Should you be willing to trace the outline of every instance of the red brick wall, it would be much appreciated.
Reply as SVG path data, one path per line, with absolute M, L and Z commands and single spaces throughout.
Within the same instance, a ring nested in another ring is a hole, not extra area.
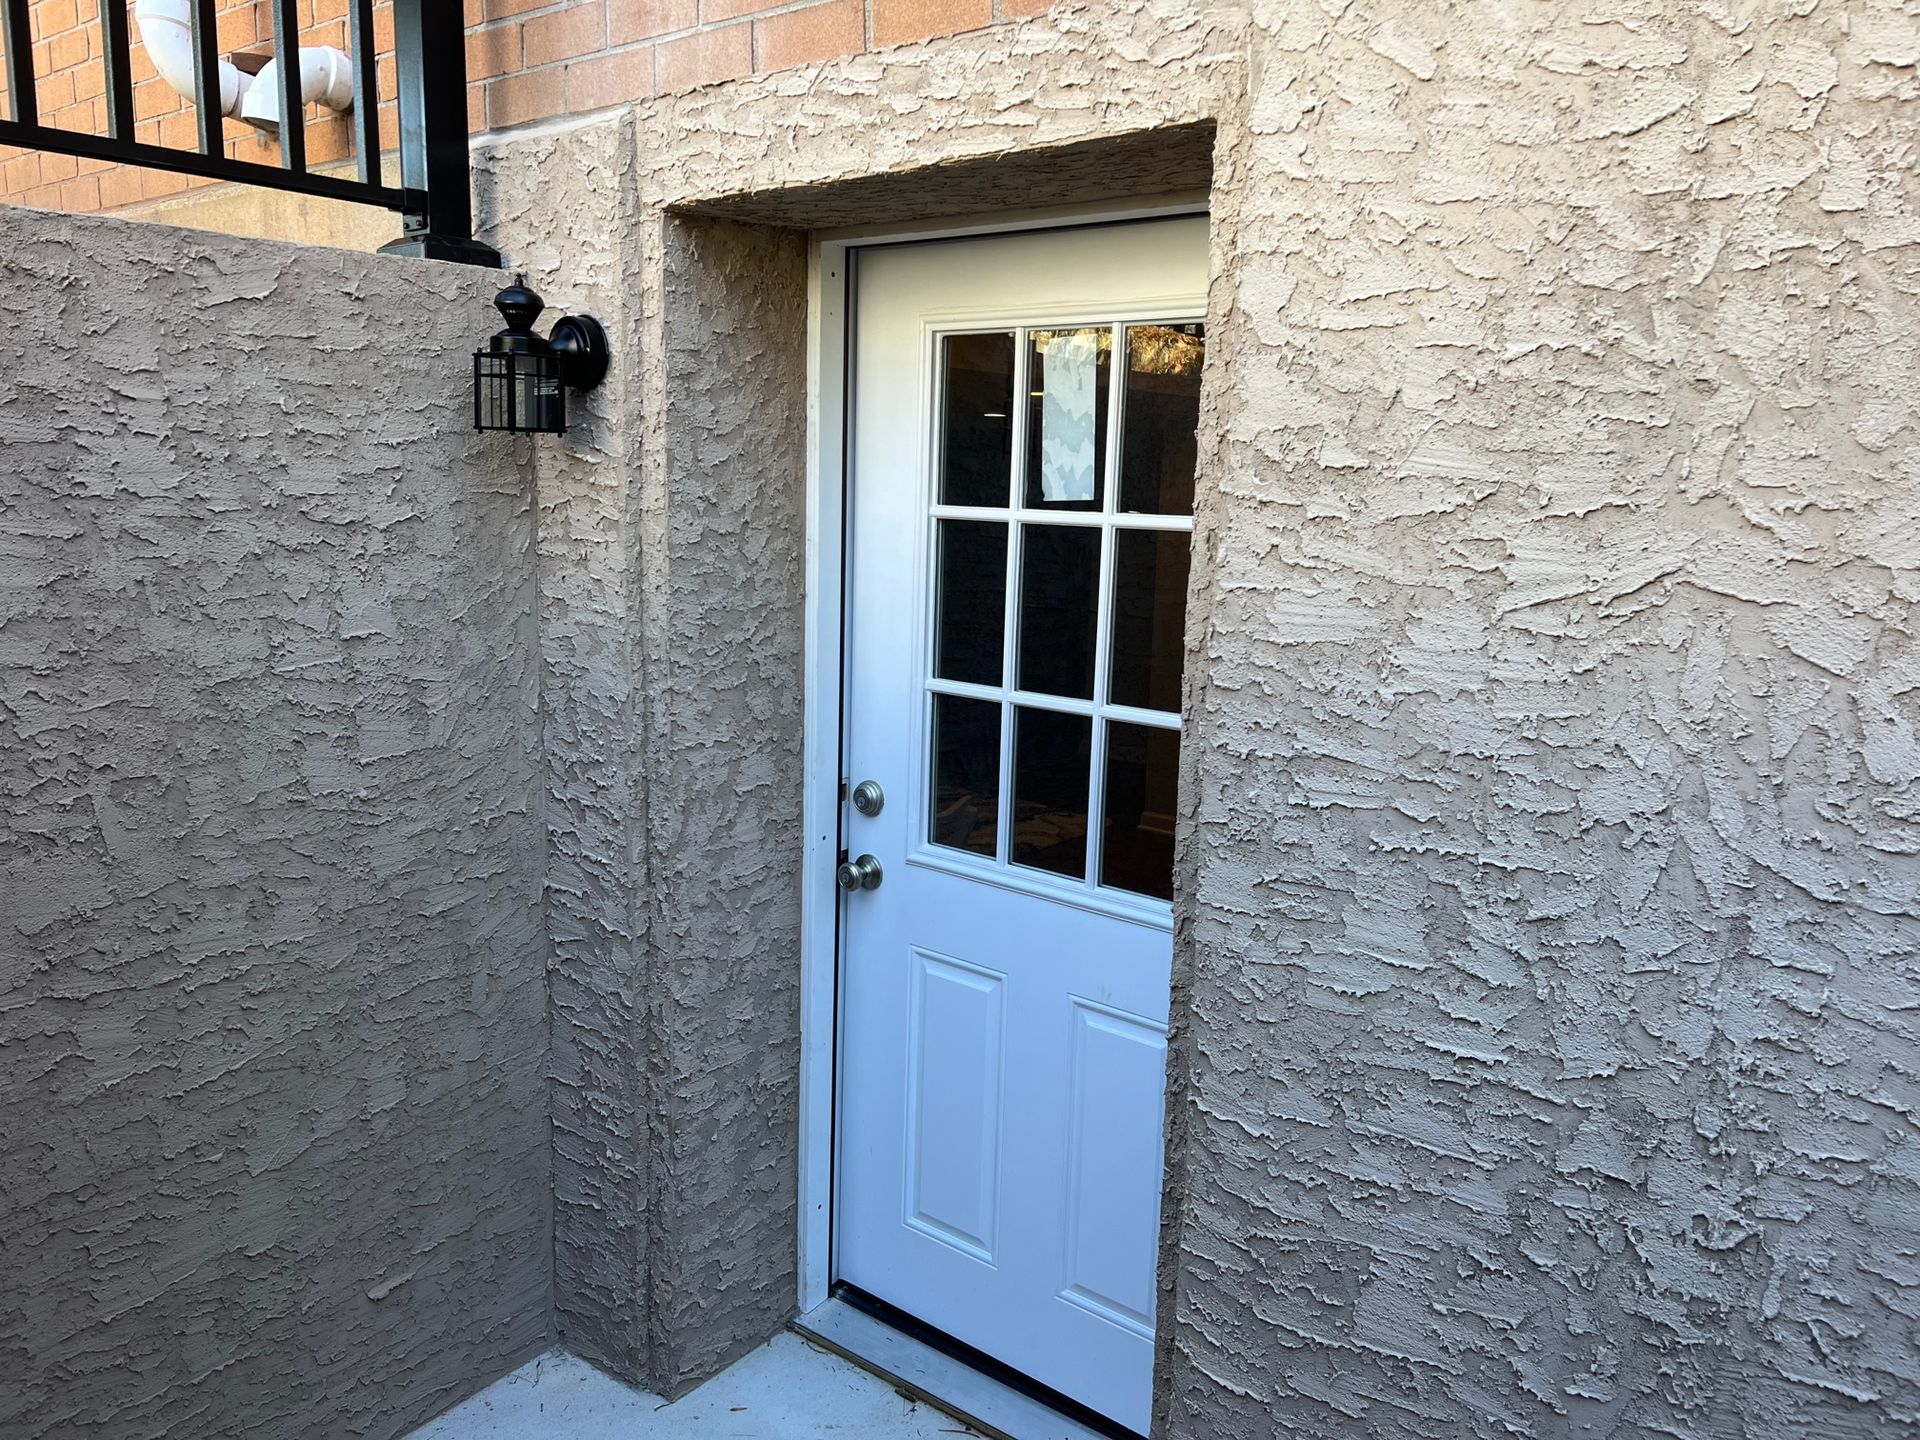
M 1046 8 L 1047 0 L 800 0 L 559 0 L 467 0 L 470 112 L 474 129 L 500 129 L 559 114 L 582 113 L 637 98 L 683 90 L 753 72 L 765 72 L 977 27 Z
M 476 133 L 594 110 L 754 72 L 764 72 L 977 27 L 1044 9 L 1049 0 L 549 0 L 466 0 L 470 126 Z M 106 131 L 99 0 L 33 0 L 34 59 L 43 122 L 92 134 Z M 0 200 L 76 211 L 110 209 L 172 195 L 204 183 L 168 173 L 0 147 Z M 197 144 L 193 111 L 155 74 L 130 17 L 137 139 L 191 150 Z M 271 45 L 271 18 L 265 0 L 219 0 L 221 52 Z M 348 48 L 344 0 L 299 0 L 303 42 Z M 310 165 L 351 156 L 350 128 L 343 117 L 310 108 L 307 132 Z M 391 0 L 375 5 L 383 144 L 394 145 Z M 226 122 L 227 150 L 234 157 L 273 162 L 277 144 L 237 121 Z

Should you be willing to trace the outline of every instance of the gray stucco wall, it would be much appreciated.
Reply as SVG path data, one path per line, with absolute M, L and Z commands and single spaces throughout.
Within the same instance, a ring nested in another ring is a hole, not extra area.
M 639 602 L 641 375 L 639 198 L 631 181 L 631 126 L 612 122 L 523 138 L 478 156 L 480 210 L 489 235 L 547 298 L 552 311 L 585 310 L 606 325 L 614 359 L 605 382 L 588 396 L 573 396 L 567 436 L 543 438 L 532 450 L 528 484 L 538 511 L 540 692 L 547 866 L 556 1329 L 561 1344 L 629 1380 L 651 1384 L 648 1169 L 654 1069 L 645 1024 L 649 986 L 642 968 L 649 942 L 644 838 L 648 791 L 636 714 L 642 611 Z
M 564 440 L 542 444 L 532 462 L 539 514 L 541 649 L 553 1071 L 555 1314 L 559 1341 L 625 1379 L 675 1395 L 770 1334 L 794 1311 L 797 1104 L 803 392 L 804 241 L 796 231 L 667 218 L 636 179 L 636 126 L 625 116 L 498 145 L 479 156 L 481 213 L 488 233 L 559 307 L 589 310 L 608 324 L 619 359 Z
M 395 1435 L 548 1344 L 550 1333 L 549 1169 L 532 513 L 512 447 L 470 433 L 467 353 L 486 330 L 495 276 L 451 267 L 0 208 L 0 990 L 0 1434 L 95 1437 Z
M 1910 174 L 1920 25 L 1893 5 L 1771 7 L 1254 6 L 1114 0 L 969 35 L 715 87 L 581 126 L 508 139 L 480 160 L 492 234 L 555 304 L 600 313 L 623 359 L 565 441 L 511 455 L 461 435 L 462 357 L 492 277 L 201 239 L 186 270 L 72 247 L 84 223 L 7 217 L 41 279 L 6 318 L 67 361 L 55 395 L 0 406 L 0 425 L 60 427 L 60 454 L 117 456 L 120 491 L 72 484 L 39 431 L 7 432 L 30 529 L 8 526 L 4 655 L 5 784 L 27 786 L 1 867 L 15 919 L 0 1050 L 28 1093 L 25 1183 L 0 1178 L 34 1275 L 77 1274 L 99 1297 L 41 1284 L 0 1312 L 0 1360 L 48 1334 L 60 1383 L 132 1434 L 228 1422 L 256 1389 L 288 1434 L 312 1427 L 291 1396 L 337 1394 L 365 1429 L 432 1408 L 545 1338 L 545 1119 L 553 1121 L 555 1333 L 616 1373 L 676 1392 L 775 1328 L 793 1307 L 800 664 L 800 229 L 1185 189 L 1212 160 L 1215 273 L 1190 646 L 1157 1428 L 1179 1438 L 1882 1434 L 1920 1418 L 1920 1139 L 1914 1135 L 1920 898 L 1916 223 Z M 338 404 L 278 409 L 352 353 L 390 358 Z M 314 475 L 268 439 L 292 423 L 340 463 Z M 167 790 L 174 748 L 205 736 L 203 787 Z M 146 1167 L 168 1182 L 152 1196 L 75 1188 Z M 305 1197 L 343 1167 L 356 1203 L 314 1216 Z M 227 1318 L 257 1329 L 307 1343 L 247 1349 Z M 148 370 L 166 339 L 168 432 Z
M 792 230 L 667 217 L 636 178 L 636 125 L 625 117 L 501 145 L 481 155 L 480 204 L 488 233 L 555 301 L 608 322 L 621 360 L 572 433 L 537 453 L 553 1072 L 556 1320 L 560 1342 L 627 1380 L 676 1395 L 767 1336 L 792 1314 L 795 1300 L 803 438 L 804 237 Z
M 646 463 L 645 603 L 650 614 L 644 710 L 651 792 L 648 877 L 655 949 L 650 1026 L 658 1113 L 651 1193 L 655 1207 L 656 1375 L 675 1392 L 750 1348 L 794 1311 L 796 1292 L 803 650 L 804 400 L 790 378 L 805 371 L 805 242 L 799 233 L 723 221 L 656 219 L 660 269 L 648 372 L 665 421 Z
M 1920 649 L 1916 649 L 1920 240 L 1912 172 L 1920 27 L 1896 5 L 1728 7 L 1646 2 L 1593 11 L 1550 5 L 1257 6 L 1248 115 L 1224 127 L 1216 222 L 1222 271 L 1210 355 L 1212 452 L 1191 613 L 1190 775 L 1173 1146 L 1180 1176 L 1163 1369 L 1165 1433 L 1188 1437 L 1613 1436 L 1819 1437 L 1888 1435 L 1920 1418 L 1920 1036 Z
M 575 431 L 537 451 L 549 921 L 552 944 L 556 1319 L 560 1341 L 617 1374 L 673 1395 L 768 1336 L 792 1315 L 797 1297 L 801 720 L 802 715 L 806 229 L 1030 203 L 1039 185 L 1057 203 L 1203 187 L 1220 87 L 1238 74 L 1230 28 L 1164 0 L 1117 5 L 711 88 L 589 123 L 502 140 L 478 154 L 480 211 L 487 234 L 556 306 L 589 309 L 609 323 L 623 358 Z
M 700 551 L 672 552 L 679 484 L 734 484 L 766 454 L 715 407 L 705 356 L 671 357 L 674 307 L 705 302 L 660 207 L 800 228 L 1151 191 L 1186 179 L 1191 142 L 1217 124 L 1208 445 L 1196 542 L 1160 1379 L 1162 1434 L 1179 1437 L 1878 1433 L 1920 1415 L 1912 1104 L 1916 929 L 1913 364 L 1915 226 L 1907 166 L 1919 38 L 1897 6 L 1761 10 L 1645 3 L 1600 19 L 1549 7 L 1255 7 L 1121 0 L 946 41 L 730 84 L 641 107 L 597 176 L 633 192 L 644 390 L 618 423 L 639 436 L 626 498 L 595 513 L 625 527 L 623 625 L 637 646 L 601 694 L 632 685 L 633 814 L 593 843 L 651 879 L 659 862 L 763 865 L 769 895 L 790 882 L 791 775 L 755 790 L 702 787 L 698 735 L 637 718 L 681 699 L 652 663 L 710 607 L 756 662 L 777 652 Z M 645 1076 L 600 1059 L 578 1071 L 581 1095 L 652 1097 L 633 1184 L 611 1205 L 582 1166 L 582 1255 L 619 1224 L 651 1317 L 680 1316 L 673 1360 L 650 1329 L 613 1336 L 626 1370 L 678 1385 L 781 1316 L 777 1286 L 733 1312 L 700 1297 L 791 1263 L 784 1193 L 729 1190 L 743 1152 L 679 1150 L 744 1074 L 735 1051 L 668 1062 L 674 1006 L 724 997 L 767 1039 L 794 964 L 781 905 L 758 921 L 765 954 L 716 970 L 616 898 L 593 994 L 621 1030 L 649 1035 Z M 714 344 L 752 352 L 738 305 L 708 317 Z M 751 1163 L 780 1157 L 792 1130 L 746 1127 Z M 779 625 L 798 619 L 788 589 L 744 597 Z M 698 1243 L 702 1276 L 683 1296 L 666 1285 Z M 791 753 L 793 716 L 769 724 L 767 752 Z M 605 1133 L 626 1103 L 578 1107 Z

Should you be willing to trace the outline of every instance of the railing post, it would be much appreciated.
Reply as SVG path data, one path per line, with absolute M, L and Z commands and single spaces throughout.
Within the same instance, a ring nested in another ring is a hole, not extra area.
M 35 73 L 32 51 L 32 33 L 29 0 L 0 0 L 0 49 L 4 49 L 11 117 L 15 123 L 25 126 L 36 125 L 38 120 Z
M 464 7 L 460 0 L 393 0 L 398 103 L 401 186 L 424 195 L 425 210 L 404 214 L 404 237 L 383 247 L 381 251 L 495 267 L 501 263 L 497 251 L 473 239 L 467 117 Z
M 134 139 L 135 115 L 131 75 L 128 6 L 123 0 L 103 0 L 100 10 L 104 33 L 102 56 L 109 136 L 116 141 Z
M 196 120 L 201 153 L 208 156 L 225 155 L 225 125 L 222 107 L 221 73 L 218 48 L 217 17 L 213 0 L 190 0 L 190 31 L 194 62 Z
M 299 21 L 297 0 L 273 0 L 272 6 L 274 52 L 280 91 L 279 99 L 280 119 L 279 139 L 283 168 L 297 172 L 306 170 L 306 153 L 304 129 L 305 113 L 302 84 L 302 68 L 299 52 Z

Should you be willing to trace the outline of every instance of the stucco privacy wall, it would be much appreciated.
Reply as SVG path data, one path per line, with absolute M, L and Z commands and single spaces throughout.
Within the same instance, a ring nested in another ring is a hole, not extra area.
M 592 310 L 626 338 L 623 389 L 596 394 L 583 425 L 538 453 L 544 713 L 553 959 L 556 1309 L 560 1340 L 618 1373 L 674 1394 L 759 1341 L 792 1314 L 796 1293 L 806 228 L 1029 204 L 1038 184 L 1057 203 L 1205 187 L 1213 116 L 1240 69 L 1231 23 L 1176 4 L 1107 6 L 700 91 L 593 124 L 517 138 L 479 155 L 482 228 L 555 304 Z
M 498 277 L 471 270 L 0 207 L 0 785 L 7 817 L 0 838 L 0 1434 L 96 1437 L 395 1435 L 550 1343 L 549 1187 L 532 514 L 513 448 L 471 434 L 466 361 Z
M 1181 1436 L 1868 1436 L 1920 1420 L 1920 790 L 1920 547 L 1914 396 L 1920 392 L 1920 231 L 1912 186 L 1920 28 L 1898 5 L 1278 5 L 1257 5 L 1247 119 L 1222 131 L 1221 286 L 1210 344 L 1209 456 L 1190 631 L 1190 745 L 1173 1151 L 1181 1175 L 1162 1356 L 1164 1433 Z

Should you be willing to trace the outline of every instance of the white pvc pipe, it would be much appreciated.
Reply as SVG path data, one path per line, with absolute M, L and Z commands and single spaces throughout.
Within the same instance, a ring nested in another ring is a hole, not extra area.
M 321 104 L 337 112 L 352 109 L 354 89 L 349 56 L 333 46 L 304 46 L 299 49 L 301 76 L 300 92 L 302 104 Z M 239 118 L 262 129 L 277 131 L 281 120 L 277 60 L 270 60 L 254 77 L 240 104 Z
M 188 0 L 136 0 L 134 12 L 141 38 L 159 75 L 178 93 L 198 103 L 198 69 L 194 52 Z M 221 115 L 236 116 L 252 79 L 224 58 L 219 60 Z
M 141 38 L 159 75 L 178 93 L 197 102 L 197 65 L 193 47 L 189 0 L 136 0 L 134 12 Z M 281 122 L 277 61 L 268 61 L 256 76 L 248 76 L 224 57 L 219 60 L 221 115 L 238 118 L 263 130 L 277 132 Z M 353 78 L 349 57 L 333 46 L 305 46 L 299 48 L 302 104 L 320 104 L 336 111 L 350 110 L 353 103 Z

